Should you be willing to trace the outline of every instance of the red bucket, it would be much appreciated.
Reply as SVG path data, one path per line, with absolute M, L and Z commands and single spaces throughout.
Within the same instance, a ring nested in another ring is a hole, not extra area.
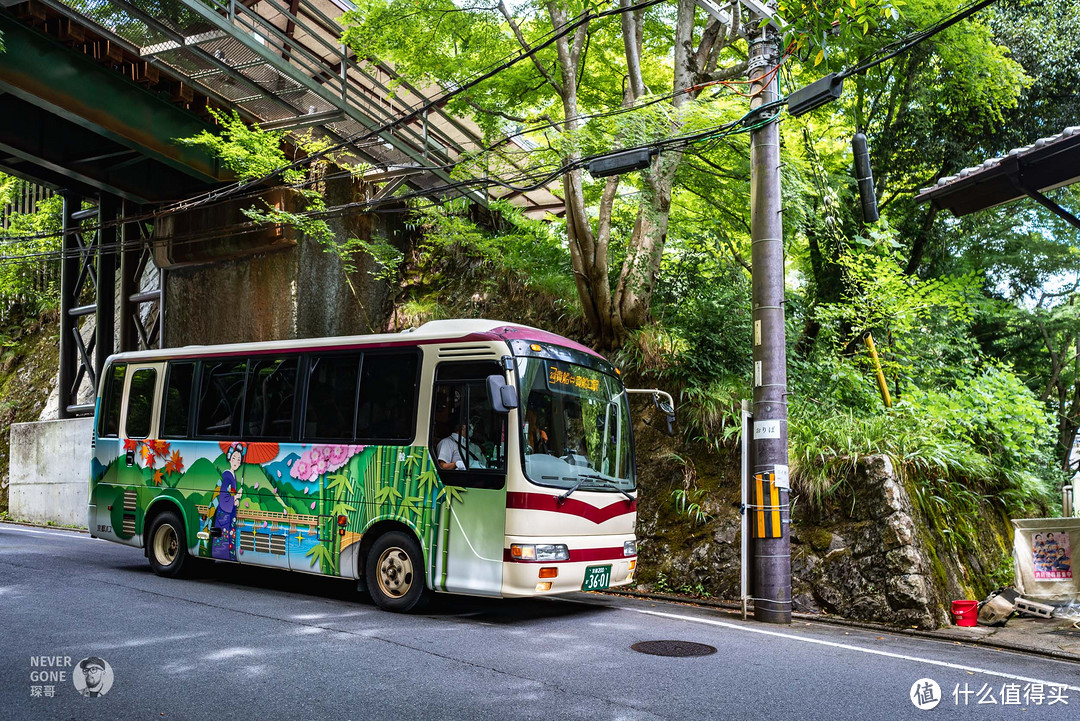
M 952 603 L 952 613 L 955 619 L 955 625 L 959 626 L 974 627 L 977 625 L 978 608 L 978 602 L 969 600 L 954 600 Z

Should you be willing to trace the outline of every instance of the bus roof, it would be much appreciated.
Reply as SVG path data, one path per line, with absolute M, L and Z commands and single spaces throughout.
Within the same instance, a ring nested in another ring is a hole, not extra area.
M 600 358 L 600 354 L 584 345 L 550 332 L 524 325 L 484 319 L 456 319 L 431 321 L 419 327 L 399 332 L 363 335 L 210 345 L 196 345 L 120 353 L 110 357 L 110 362 L 127 361 L 148 361 L 157 359 L 281 351 L 303 351 L 365 347 L 406 347 L 447 342 L 471 342 L 525 340 L 557 345 Z

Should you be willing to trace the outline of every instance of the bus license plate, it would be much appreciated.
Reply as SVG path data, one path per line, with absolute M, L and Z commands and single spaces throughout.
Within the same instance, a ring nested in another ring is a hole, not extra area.
M 590 566 L 586 568 L 582 590 L 585 591 L 595 591 L 609 588 L 611 576 L 611 565 L 603 566 Z

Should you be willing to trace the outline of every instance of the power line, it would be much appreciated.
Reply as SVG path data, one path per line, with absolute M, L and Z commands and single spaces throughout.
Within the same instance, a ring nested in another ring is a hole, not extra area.
M 842 80 L 853 75 L 861 73 L 885 62 L 901 54 L 997 1 L 998 0 L 980 0 L 970 4 L 965 8 L 959 9 L 951 15 L 926 29 L 909 35 L 876 51 L 875 55 L 885 52 L 884 56 L 867 60 L 854 67 L 837 74 L 837 79 Z
M 644 9 L 668 0 L 644 0 L 636 4 L 595 12 L 588 10 L 569 20 L 559 29 L 553 29 L 549 37 L 512 57 L 508 60 L 482 73 L 461 85 L 421 104 L 414 106 L 407 112 L 366 133 L 355 133 L 336 143 L 309 156 L 273 170 L 258 178 L 240 182 L 228 188 L 212 191 L 164 208 L 163 212 L 193 209 L 204 202 L 225 197 L 255 185 L 260 185 L 286 171 L 311 162 L 343 148 L 358 140 L 362 141 L 384 133 L 415 118 L 436 105 L 444 105 L 452 99 L 499 73 L 536 54 L 583 25 L 596 19 Z
M 682 95 L 700 91 L 714 85 L 729 86 L 729 81 L 714 80 L 649 98 L 644 102 L 631 106 L 623 106 L 593 113 L 584 113 L 561 120 L 524 127 L 476 151 L 470 156 L 470 160 L 475 160 L 487 153 L 495 151 L 511 139 L 522 135 L 560 126 L 569 121 L 601 119 L 638 111 Z M 167 217 L 183 211 L 179 209 L 165 211 L 157 210 L 95 224 L 84 223 L 80 228 L 67 230 L 71 234 L 82 233 Z M 350 169 L 318 176 L 284 186 L 298 189 L 318 184 L 327 180 L 355 175 Z M 64 230 L 59 232 L 0 237 L 0 246 L 16 244 L 31 240 L 44 239 L 63 236 Z M 267 190 L 263 187 L 253 187 L 246 192 L 216 199 L 193 207 L 211 207 L 230 201 L 259 196 Z M 400 166 L 400 170 L 413 171 L 448 170 L 464 162 L 459 160 L 453 163 L 434 165 L 414 165 Z M 705 100 L 711 101 L 721 96 L 717 93 Z M 436 189 L 430 188 L 418 192 L 432 192 Z M 312 158 L 308 157 L 302 162 L 310 162 Z M 499 185 L 499 180 L 492 180 L 493 184 Z
M 518 185 L 495 178 L 472 178 L 385 198 L 353 202 L 294 214 L 298 216 L 322 220 L 365 212 L 380 206 L 462 189 L 500 186 L 518 192 L 528 192 L 544 186 L 560 175 L 583 167 L 590 161 L 605 154 L 601 154 L 572 160 L 547 171 L 543 168 L 526 169 L 510 180 L 528 185 Z M 748 132 L 776 119 L 783 101 L 779 100 L 751 110 L 739 118 L 719 126 L 695 133 L 669 138 L 623 150 L 652 149 L 661 152 L 687 147 L 697 142 L 712 141 L 739 133 Z M 259 231 L 266 223 L 252 221 L 216 229 L 210 232 L 175 236 L 163 239 L 153 238 L 136 242 L 122 241 L 92 246 L 92 252 L 118 250 L 148 244 L 152 247 L 164 244 L 184 245 Z M 89 251 L 77 248 L 34 252 L 13 256 L 0 256 L 0 265 L 11 265 L 35 259 L 54 259 L 80 257 Z M 746 125 L 748 120 L 775 108 L 777 112 L 769 117 Z M 60 232 L 46 237 L 61 236 Z

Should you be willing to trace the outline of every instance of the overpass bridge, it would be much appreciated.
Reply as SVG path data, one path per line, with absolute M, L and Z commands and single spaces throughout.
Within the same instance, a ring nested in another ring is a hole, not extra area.
M 154 209 L 233 180 L 219 162 L 203 149 L 176 141 L 215 128 L 212 111 L 236 112 L 245 122 L 343 143 L 364 169 L 357 187 L 336 189 L 347 200 L 387 196 L 403 185 L 441 197 L 455 163 L 485 146 L 481 129 L 468 119 L 455 117 L 436 104 L 406 122 L 388 125 L 441 95 L 440 88 L 419 88 L 402 81 L 388 64 L 358 56 L 340 42 L 339 16 L 355 6 L 343 0 L 0 0 L 0 26 L 7 52 L 0 53 L 0 170 L 61 193 L 65 200 L 61 307 L 60 418 L 91 413 L 87 398 L 109 353 L 119 350 L 235 339 L 176 309 L 190 303 L 197 288 L 234 283 L 244 272 L 273 277 L 278 284 L 305 283 L 312 263 L 326 265 L 280 227 L 242 240 L 221 239 L 181 253 L 175 246 L 181 229 L 224 225 L 240 217 L 240 205 L 227 203 L 204 214 L 170 223 L 144 221 Z M 240 318 L 249 339 L 349 332 L 354 326 L 325 316 L 306 320 L 305 309 L 271 305 L 270 312 L 289 316 L 288 323 L 265 317 Z M 503 196 L 535 217 L 563 211 L 561 199 L 542 189 L 526 193 L 467 191 L 478 204 Z M 353 313 L 339 294 L 330 303 L 330 312 Z M 356 224 L 343 223 L 341 233 L 357 234 Z M 392 233 L 369 223 L 365 232 Z M 265 196 L 280 206 L 282 194 Z M 238 270 L 237 261 L 253 267 Z

